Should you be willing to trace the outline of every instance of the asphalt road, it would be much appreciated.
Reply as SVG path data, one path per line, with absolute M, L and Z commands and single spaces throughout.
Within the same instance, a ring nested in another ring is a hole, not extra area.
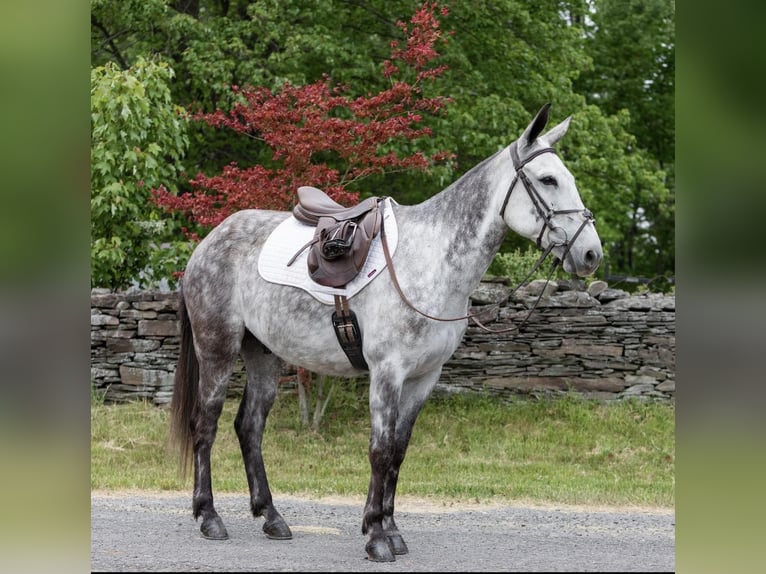
M 521 506 L 451 505 L 408 499 L 400 501 L 396 521 L 411 551 L 393 563 L 372 563 L 365 558 L 365 539 L 360 530 L 363 500 L 333 499 L 313 501 L 289 497 L 275 497 L 275 503 L 295 535 L 291 541 L 269 541 L 261 531 L 263 520 L 251 518 L 247 494 L 217 494 L 216 506 L 229 531 L 229 541 L 210 541 L 202 538 L 191 514 L 191 494 L 92 493 L 91 498 L 91 571 L 357 571 L 361 572 L 474 571 L 541 571 L 642 572 L 675 570 L 675 517 L 671 511 L 625 511 L 612 509 L 534 508 Z

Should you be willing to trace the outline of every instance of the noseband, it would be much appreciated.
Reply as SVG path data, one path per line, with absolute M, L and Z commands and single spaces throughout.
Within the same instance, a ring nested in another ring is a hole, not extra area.
M 567 257 L 573 244 L 586 225 L 591 222 L 595 225 L 595 219 L 591 211 L 587 209 L 577 209 L 553 210 L 535 188 L 523 168 L 535 158 L 545 153 L 557 154 L 553 148 L 543 148 L 532 153 L 522 161 L 519 159 L 517 141 L 510 146 L 510 154 L 515 168 L 516 174 L 508 189 L 499 214 L 503 219 L 511 194 L 520 179 L 538 213 L 544 221 L 536 242 L 538 248 L 543 249 L 542 244 L 543 235 L 547 228 L 549 236 L 549 244 L 539 262 L 540 264 L 555 246 L 564 246 L 564 252 L 561 257 L 562 261 Z M 553 224 L 553 217 L 561 215 L 572 214 L 579 213 L 583 216 L 583 220 L 570 242 L 564 229 Z M 554 241 L 551 233 L 555 234 L 558 229 L 563 235 L 563 242 Z

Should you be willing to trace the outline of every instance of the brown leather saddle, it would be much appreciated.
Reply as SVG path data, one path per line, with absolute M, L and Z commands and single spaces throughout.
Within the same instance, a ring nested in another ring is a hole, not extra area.
M 308 249 L 308 271 L 312 280 L 321 285 L 338 288 L 343 287 L 358 275 L 365 263 L 373 240 L 382 229 L 382 215 L 378 204 L 385 198 L 371 197 L 352 207 L 346 208 L 333 200 L 322 190 L 309 186 L 298 187 L 298 203 L 293 210 L 294 217 L 305 224 L 317 226 L 312 240 L 301 248 L 287 264 L 291 265 L 304 250 Z M 332 316 L 332 322 L 339 344 L 353 366 L 362 370 L 370 370 L 362 353 L 362 333 L 355 314 L 350 308 L 346 295 L 334 295 L 335 310 Z
M 371 197 L 352 207 L 347 208 L 334 201 L 321 190 L 310 186 L 304 186 L 297 189 L 299 201 L 292 213 L 300 222 L 317 227 L 312 240 L 299 251 L 288 264 L 292 263 L 302 251 L 308 248 L 308 268 L 311 279 L 321 285 L 332 287 L 343 287 L 359 273 L 364 265 L 373 239 L 380 232 L 382 216 L 378 205 L 383 198 Z

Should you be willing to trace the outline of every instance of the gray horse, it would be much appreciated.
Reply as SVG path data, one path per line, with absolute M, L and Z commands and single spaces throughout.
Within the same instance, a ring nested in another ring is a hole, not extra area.
M 210 458 L 229 378 L 238 355 L 242 356 L 247 374 L 247 383 L 235 422 L 249 485 L 252 514 L 265 517 L 263 530 L 270 539 L 291 539 L 291 531 L 273 504 L 261 450 L 265 422 L 276 396 L 281 361 L 327 375 L 357 377 L 368 374 L 371 427 L 369 454 L 371 475 L 362 524 L 368 558 L 374 561 L 395 561 L 395 555 L 409 552 L 394 520 L 396 483 L 417 416 L 439 378 L 443 365 L 457 348 L 466 329 L 469 298 L 497 252 L 509 228 L 560 259 L 566 271 L 581 276 L 592 274 L 600 264 L 603 251 L 589 211 L 584 208 L 573 177 L 551 147 L 564 136 L 572 116 L 544 133 L 550 105 L 546 103 L 516 142 L 484 160 L 440 193 L 413 207 L 393 204 L 399 239 L 393 260 L 399 285 L 410 303 L 405 305 L 389 274 L 383 273 L 351 299 L 363 336 L 363 355 L 370 372 L 354 368 L 341 348 L 329 318 L 332 309 L 301 289 L 265 281 L 257 272 L 260 250 L 272 231 L 291 213 L 260 210 L 244 210 L 231 215 L 200 242 L 187 264 L 180 293 L 181 346 L 171 410 L 173 436 L 180 445 L 183 462 L 193 453 L 194 478 L 193 515 L 202 518 L 201 533 L 208 539 L 227 539 L 227 531 L 213 504 Z M 434 321 L 423 314 L 462 320 Z

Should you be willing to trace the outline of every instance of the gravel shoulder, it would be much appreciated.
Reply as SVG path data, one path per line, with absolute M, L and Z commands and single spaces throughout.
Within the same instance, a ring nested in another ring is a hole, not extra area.
M 294 533 L 291 541 L 269 541 L 261 531 L 263 520 L 251 517 L 247 493 L 216 495 L 216 506 L 229 531 L 229 541 L 211 541 L 203 539 L 191 514 L 191 493 L 131 491 L 92 491 L 91 496 L 91 571 L 371 571 L 411 572 L 420 571 L 588 571 L 642 572 L 675 570 L 675 516 L 674 509 L 589 507 L 511 503 L 460 503 L 405 497 L 397 503 L 397 522 L 411 551 L 393 563 L 379 564 L 366 561 L 364 547 L 367 538 L 361 534 L 362 497 L 330 497 L 315 499 L 275 494 L 275 503 Z

